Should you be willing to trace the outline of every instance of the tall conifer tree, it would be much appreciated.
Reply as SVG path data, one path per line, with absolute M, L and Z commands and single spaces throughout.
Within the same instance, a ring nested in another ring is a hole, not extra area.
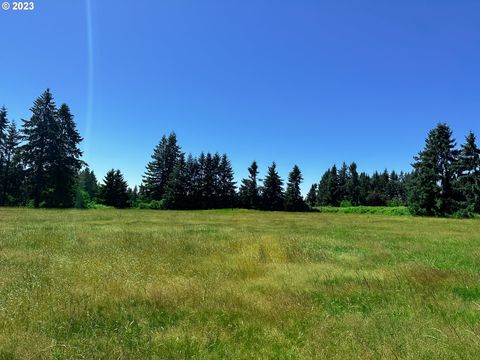
M 258 166 L 254 160 L 248 170 L 249 175 L 247 179 L 243 179 L 240 188 L 239 194 L 241 206 L 248 209 L 258 209 L 260 200 L 258 182 L 258 173 L 259 175 Z
M 268 168 L 267 174 L 264 180 L 264 185 L 262 189 L 262 205 L 263 209 L 268 210 L 282 210 L 284 207 L 284 203 L 283 182 L 279 175 L 277 171 L 275 162 Z
M 452 130 L 445 124 L 441 123 L 429 132 L 424 149 L 415 157 L 415 161 L 412 165 L 414 169 L 410 183 L 409 196 L 409 207 L 414 214 L 425 215 L 444 215 L 454 212 L 453 186 L 456 162 L 455 142 L 452 137 Z
M 290 211 L 306 211 L 306 205 L 302 196 L 300 186 L 303 180 L 299 167 L 296 164 L 289 175 L 287 184 L 287 188 L 285 194 L 285 210 Z

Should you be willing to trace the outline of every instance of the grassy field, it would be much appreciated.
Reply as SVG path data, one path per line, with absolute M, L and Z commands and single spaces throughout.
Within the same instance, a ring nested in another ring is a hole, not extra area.
M 478 358 L 480 349 L 480 221 L 330 213 L 275 213 L 233 210 L 176 212 L 140 210 L 52 210 L 0 209 L 0 359 L 100 358 L 115 359 L 181 358 L 290 359 L 304 358 L 447 359 Z

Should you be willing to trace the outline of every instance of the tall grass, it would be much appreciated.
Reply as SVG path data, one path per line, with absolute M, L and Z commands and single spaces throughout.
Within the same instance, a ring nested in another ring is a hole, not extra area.
M 108 358 L 163 359 L 193 358 L 270 359 L 350 358 L 423 359 L 477 358 L 480 351 L 480 221 L 321 213 L 277 213 L 236 210 L 209 211 L 89 210 L 64 210 L 0 209 L 0 359 Z
M 387 206 L 350 206 L 348 207 L 320 207 L 316 208 L 321 212 L 330 213 L 335 213 L 358 214 L 374 214 L 383 215 L 406 216 L 412 216 L 407 206 L 397 206 L 393 207 Z

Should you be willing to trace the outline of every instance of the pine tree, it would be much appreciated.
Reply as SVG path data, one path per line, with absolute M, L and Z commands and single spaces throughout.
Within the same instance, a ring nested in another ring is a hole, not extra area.
M 168 182 L 167 183 L 165 197 L 164 197 L 166 209 L 184 209 L 188 208 L 186 188 L 187 184 L 186 165 L 183 154 L 176 164 Z
M 135 185 L 133 189 L 132 188 L 128 188 L 127 192 L 128 198 L 128 207 L 138 207 L 139 195 L 138 187 Z
M 284 203 L 283 182 L 279 175 L 277 171 L 275 162 L 268 168 L 267 174 L 264 180 L 264 185 L 262 189 L 262 208 L 266 210 L 278 211 L 284 209 Z
M 100 189 L 102 203 L 108 206 L 112 206 L 118 208 L 124 208 L 128 206 L 128 194 L 127 192 L 128 186 L 120 170 L 111 169 L 106 175 Z
M 360 203 L 360 184 L 359 175 L 357 171 L 357 164 L 354 162 L 352 162 L 349 167 L 349 177 L 346 184 L 346 196 L 353 206 L 358 206 Z
M 457 167 L 459 176 L 458 179 L 457 187 L 462 196 L 462 208 L 470 212 L 480 212 L 480 150 L 476 144 L 476 138 L 473 132 L 471 132 L 467 135 L 465 144 L 462 144 L 459 156 Z
M 338 192 L 337 196 L 338 198 L 338 202 L 340 202 L 344 200 L 350 200 L 348 199 L 347 198 L 347 185 L 349 178 L 348 168 L 345 162 L 343 162 L 341 167 L 338 173 Z
M 317 184 L 312 184 L 310 189 L 308 193 L 306 198 L 306 202 L 308 206 L 312 207 L 316 206 L 317 202 Z
M 439 215 L 441 216 L 452 213 L 454 209 L 453 185 L 455 172 L 456 162 L 455 142 L 452 138 L 452 130 L 445 124 L 441 123 L 429 132 L 424 149 L 415 157 L 415 161 L 412 165 L 414 169 L 410 183 L 409 190 L 409 206 L 413 214 L 424 215 Z
M 287 184 L 287 188 L 285 194 L 285 211 L 305 211 L 307 207 L 301 194 L 300 186 L 303 180 L 299 167 L 296 164 L 289 175 Z
M 363 172 L 359 174 L 359 205 L 367 205 L 367 199 L 369 194 L 371 190 L 371 181 L 370 177 L 367 173 Z
M 185 180 L 185 185 L 186 207 L 189 209 L 196 209 L 200 208 L 201 197 L 200 174 L 200 166 L 196 158 L 189 154 L 186 161 L 185 168 L 186 179 Z
M 15 122 L 12 121 L 8 126 L 6 130 L 6 135 L 2 146 L 3 164 L 2 173 L 0 174 L 1 180 L 0 193 L 1 205 L 18 205 L 24 203 L 24 173 L 21 161 L 21 155 L 19 146 L 21 139 L 20 133 L 17 130 Z
M 7 116 L 7 110 L 4 105 L 0 110 L 0 205 L 5 204 L 6 200 L 3 188 L 4 188 L 5 177 L 5 168 L 6 164 L 5 163 L 6 151 L 5 147 L 7 132 L 8 121 Z
M 204 209 L 214 208 L 215 206 L 214 202 L 215 198 L 215 177 L 216 167 L 215 169 L 216 162 L 214 158 L 211 153 L 207 153 L 206 155 L 202 153 L 200 156 L 201 178 L 201 208 Z
M 322 176 L 318 186 L 317 197 L 317 204 L 321 206 L 327 206 L 331 205 L 330 200 L 331 202 L 331 198 L 329 192 L 330 175 L 331 175 L 330 169 L 327 169 Z
M 78 146 L 83 139 L 78 132 L 68 105 L 62 104 L 57 114 L 59 129 L 59 136 L 57 139 L 56 152 L 52 157 L 51 183 L 53 187 L 52 199 L 51 206 L 58 207 L 69 207 L 73 206 L 75 195 L 75 187 L 77 175 L 83 163 L 80 159 L 82 155 L 82 153 Z
M 158 145 L 156 146 L 152 155 L 152 160 L 147 165 L 143 181 L 144 181 L 145 192 L 150 200 L 161 200 L 165 194 L 166 185 L 175 166 L 181 155 L 181 150 L 177 142 L 176 134 L 173 132 L 167 137 L 163 135 Z
M 30 120 L 23 120 L 23 137 L 26 143 L 23 146 L 22 151 L 27 168 L 27 172 L 34 206 L 38 208 L 41 204 L 45 204 L 50 198 L 53 188 L 52 180 L 53 178 L 52 170 L 58 149 L 58 139 L 60 135 L 60 127 L 57 118 L 57 110 L 51 93 L 48 88 L 41 96 L 36 99 L 31 110 L 33 114 Z
M 226 154 L 223 154 L 220 161 L 219 166 L 219 184 L 218 182 L 220 200 L 219 202 L 221 208 L 234 207 L 235 205 L 236 190 L 235 187 L 234 175 L 232 166 Z
M 328 181 L 326 185 L 326 192 L 325 197 L 327 205 L 334 206 L 339 206 L 340 202 L 340 198 L 339 193 L 340 195 L 339 186 L 339 179 L 336 165 L 333 165 L 329 173 Z
M 258 168 L 256 161 L 253 161 L 250 167 L 248 168 L 249 176 L 247 179 L 243 179 L 240 188 L 239 193 L 240 203 L 242 207 L 249 209 L 255 209 L 259 208 L 260 202 L 259 189 L 257 182 L 259 182 L 257 178 L 259 173 Z

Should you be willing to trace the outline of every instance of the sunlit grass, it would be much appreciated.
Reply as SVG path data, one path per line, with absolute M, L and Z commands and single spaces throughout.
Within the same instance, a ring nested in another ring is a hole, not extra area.
M 412 358 L 477 358 L 480 350 L 480 221 L 368 215 L 313 213 L 275 213 L 235 210 L 174 212 L 131 210 L 50 210 L 0 209 L 0 359 L 51 358 L 254 358 Z

